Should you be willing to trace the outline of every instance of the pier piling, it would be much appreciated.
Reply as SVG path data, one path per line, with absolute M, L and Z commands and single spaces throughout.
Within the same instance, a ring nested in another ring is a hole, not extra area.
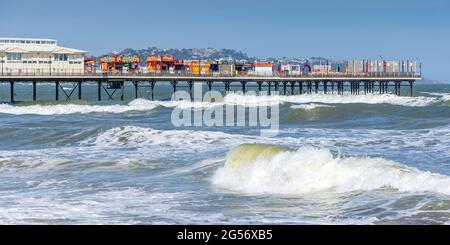
M 97 94 L 98 92 L 97 97 L 98 97 L 98 101 L 101 101 L 101 88 L 102 84 L 101 81 L 98 81 L 97 84 Z
M 120 84 L 121 93 L 120 98 L 122 102 L 124 99 L 124 81 L 121 81 Z
M 188 92 L 190 96 L 192 102 L 193 98 L 192 91 L 193 93 L 192 89 L 193 85 L 193 81 L 188 81 Z
M 173 88 L 173 93 L 175 93 L 177 88 L 177 81 L 171 81 L 170 83 L 172 84 Z
M 55 100 L 60 100 L 60 89 L 66 97 L 66 100 L 70 100 L 72 94 L 78 90 L 78 99 L 82 100 L 82 87 L 83 83 L 97 83 L 97 97 L 98 101 L 102 101 L 102 92 L 109 96 L 107 100 L 112 100 L 115 92 L 120 93 L 120 99 L 125 100 L 125 87 L 126 83 L 131 83 L 134 88 L 134 98 L 139 98 L 139 87 L 151 87 L 151 100 L 155 99 L 154 92 L 156 81 L 166 84 L 171 84 L 173 88 L 173 92 L 177 92 L 177 84 L 180 82 L 187 82 L 189 89 L 189 93 L 193 98 L 193 86 L 194 82 L 205 84 L 210 92 L 212 91 L 214 82 L 223 82 L 225 93 L 231 90 L 232 82 L 239 83 L 244 93 L 251 89 L 261 92 L 267 89 L 267 94 L 271 95 L 273 89 L 283 95 L 291 95 L 309 93 L 337 94 L 341 95 L 345 93 L 356 94 L 380 93 L 378 94 L 391 93 L 400 96 L 402 95 L 402 87 L 406 87 L 409 91 L 404 91 L 403 95 L 413 96 L 413 86 L 415 81 L 422 78 L 416 75 L 411 75 L 403 77 L 392 76 L 392 77 L 382 75 L 373 77 L 369 76 L 365 76 L 357 77 L 353 76 L 345 77 L 316 77 L 314 76 L 297 78 L 288 76 L 278 77 L 218 77 L 214 76 L 208 77 L 202 76 L 196 77 L 165 75 L 158 76 L 152 75 L 104 75 L 100 76 L 84 74 L 71 76 L 67 75 L 63 77 L 56 75 L 42 76 L 16 75 L 0 76 L 0 81 L 4 83 L 10 83 L 10 99 L 11 103 L 15 103 L 15 82 L 27 83 L 32 85 L 32 92 L 31 97 L 33 101 L 37 101 L 37 86 L 42 84 L 45 81 L 55 84 Z M 61 85 L 66 83 L 74 84 L 70 91 Z M 258 86 L 247 86 L 247 82 L 255 82 Z M 146 90 L 146 97 L 149 97 L 150 91 Z M 297 81 L 299 85 L 298 93 L 296 85 Z M 108 83 L 105 87 L 103 83 Z M 146 85 L 149 81 L 150 86 Z
M 135 90 L 135 99 L 139 98 L 138 97 L 138 81 L 134 81 L 136 82 L 133 82 Z
M 10 102 L 13 103 L 14 103 L 14 81 L 10 81 Z
M 258 89 L 259 92 L 263 91 L 262 90 L 262 81 L 257 81 Z
M 208 91 L 211 92 L 212 88 L 212 86 L 213 82 L 211 81 L 207 81 Z
M 32 94 L 33 98 L 33 101 L 36 101 L 37 97 L 36 92 L 36 83 L 38 82 L 34 81 L 32 83 L 33 89 L 31 90 L 33 90 Z
M 410 91 L 410 95 L 412 98 L 413 94 L 413 84 L 414 82 L 413 81 L 409 81 Z
M 59 99 L 59 81 L 56 81 L 55 84 L 55 100 L 58 101 Z
M 82 82 L 80 81 L 78 81 L 78 99 L 81 100 L 82 98 Z
M 246 91 L 246 85 L 247 81 L 241 81 L 242 89 L 242 91 L 245 95 Z

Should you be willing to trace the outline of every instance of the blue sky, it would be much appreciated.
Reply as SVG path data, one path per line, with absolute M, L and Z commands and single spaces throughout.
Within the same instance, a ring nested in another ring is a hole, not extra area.
M 15 0 L 1 2 L 0 27 L 0 36 L 17 37 L 40 37 L 57 39 L 60 45 L 87 50 L 95 56 L 109 51 L 127 48 L 144 48 L 152 46 L 182 48 L 199 48 L 206 47 L 238 49 L 256 57 L 301 57 L 320 56 L 335 59 L 348 59 L 377 58 L 381 55 L 386 59 L 419 59 L 423 64 L 424 77 L 450 82 L 450 0 L 364 0 L 334 0 L 305 1 L 283 0 L 272 1 L 258 0 L 227 0 L 213 1 L 195 0 L 145 1 L 141 0 L 63 1 L 49 0 L 29 1 Z

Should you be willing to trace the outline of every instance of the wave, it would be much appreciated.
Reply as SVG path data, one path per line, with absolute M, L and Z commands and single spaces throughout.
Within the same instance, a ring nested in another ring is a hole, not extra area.
M 276 105 L 286 103 L 298 104 L 291 108 L 298 109 L 311 110 L 318 107 L 331 107 L 333 106 L 315 104 L 313 103 L 334 104 L 348 104 L 353 103 L 376 104 L 387 104 L 417 107 L 431 105 L 435 103 L 450 100 L 450 94 L 443 95 L 439 98 L 433 97 L 403 97 L 391 94 L 376 94 L 354 95 L 346 94 L 342 95 L 330 94 L 306 94 L 290 96 L 278 95 L 244 95 L 235 93 L 226 95 L 222 101 L 215 102 L 179 101 L 152 101 L 140 98 L 132 101 L 125 105 L 120 104 L 110 105 L 94 105 L 72 104 L 34 105 L 19 106 L 21 105 L 0 104 L 0 113 L 20 115 L 30 114 L 39 115 L 87 114 L 90 113 L 111 113 L 115 114 L 133 111 L 150 111 L 160 106 L 168 108 L 207 108 L 226 105 L 234 105 L 250 107 L 261 105 Z M 304 104 L 311 103 L 308 105 Z
M 430 95 L 439 97 L 442 101 L 450 101 L 450 93 L 446 93 L 430 92 L 424 92 L 422 93 L 428 94 Z
M 230 94 L 225 97 L 225 102 L 228 103 L 238 102 L 242 104 L 251 105 L 255 105 L 265 103 L 287 103 L 285 102 L 296 104 L 314 103 L 335 104 L 348 104 L 353 103 L 376 104 L 388 104 L 406 106 L 418 107 L 431 105 L 440 101 L 439 99 L 435 98 L 419 96 L 417 97 L 413 97 L 399 96 L 391 94 L 368 94 L 358 95 L 346 94 L 342 95 L 317 93 L 319 94 L 306 94 L 290 96 L 280 95 L 252 95 Z
M 248 194 L 304 194 L 322 192 L 334 192 L 341 193 L 355 191 L 384 190 L 395 190 L 401 192 L 432 192 L 450 195 L 450 176 L 443 175 L 420 170 L 403 164 L 381 158 L 359 157 L 346 157 L 334 156 L 327 148 L 301 147 L 296 150 L 275 146 L 253 145 L 241 145 L 228 154 L 224 167 L 217 169 L 211 179 L 212 183 L 220 187 Z
M 321 104 L 309 103 L 311 104 L 306 104 L 292 105 L 291 108 L 294 109 L 301 109 L 307 111 L 313 110 L 317 108 L 334 108 L 335 106 Z
M 132 147 L 155 146 L 160 146 L 164 147 L 173 146 L 184 146 L 188 148 L 203 148 L 207 145 L 213 144 L 219 141 L 236 140 L 245 140 L 247 136 L 239 135 L 234 135 L 221 132 L 213 131 L 176 130 L 160 130 L 151 128 L 147 128 L 135 126 L 123 126 L 109 129 L 96 136 L 81 142 L 82 145 L 93 145 L 101 147 L 126 146 Z
M 159 106 L 158 104 L 148 100 L 142 99 L 136 99 L 125 105 L 91 105 L 69 104 L 43 105 L 37 105 L 17 106 L 6 104 L 0 104 L 0 113 L 19 115 L 33 114 L 36 115 L 52 115 L 75 114 L 100 113 L 121 113 L 133 111 L 149 111 L 154 109 Z

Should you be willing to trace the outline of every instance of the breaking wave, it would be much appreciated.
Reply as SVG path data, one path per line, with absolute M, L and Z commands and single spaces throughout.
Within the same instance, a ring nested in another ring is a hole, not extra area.
M 186 146 L 186 148 L 204 148 L 204 147 L 221 141 L 224 142 L 237 142 L 240 140 L 246 140 L 246 138 L 252 138 L 241 135 L 234 135 L 221 132 L 213 131 L 176 130 L 162 130 L 133 126 L 125 126 L 121 127 L 116 127 L 105 131 L 80 143 L 83 145 L 94 145 L 100 147 L 127 146 L 132 147 L 144 147 L 148 146 L 169 147 L 175 147 Z
M 293 105 L 292 108 L 297 109 L 311 110 L 318 107 L 333 107 L 329 105 L 314 104 L 316 103 L 333 104 L 348 104 L 353 103 L 376 104 L 387 104 L 417 107 L 430 105 L 434 103 L 443 102 L 450 100 L 450 94 L 441 94 L 439 98 L 435 97 L 404 97 L 391 94 L 376 94 L 354 95 L 346 94 L 342 95 L 330 94 L 305 94 L 292 96 L 272 95 L 244 95 L 235 93 L 226 95 L 222 101 L 212 102 L 192 101 L 152 101 L 140 98 L 132 101 L 125 105 L 121 104 L 111 105 L 90 105 L 76 104 L 28 105 L 24 106 L 5 104 L 0 104 L 0 113 L 20 115 L 30 114 L 39 115 L 87 114 L 90 113 L 111 113 L 115 114 L 133 111 L 150 111 L 160 106 L 168 108 L 206 108 L 227 105 L 238 105 L 250 107 L 261 105 L 274 105 L 286 103 L 299 104 L 301 105 Z
M 125 105 L 91 105 L 69 104 L 43 105 L 38 105 L 16 106 L 11 105 L 7 104 L 0 104 L 0 113 L 12 114 L 19 115 L 29 114 L 40 115 L 55 115 L 72 114 L 103 113 L 121 113 L 133 111 L 148 111 L 152 110 L 158 106 L 158 104 L 148 100 L 142 99 L 136 99 Z
M 232 150 L 228 155 L 224 166 L 216 170 L 211 180 L 213 184 L 223 188 L 244 193 L 255 194 L 304 194 L 327 191 L 341 193 L 355 191 L 382 190 L 395 190 L 401 192 L 432 192 L 450 195 L 450 180 L 449 176 L 424 171 L 399 163 L 381 158 L 359 157 L 346 157 L 334 156 L 328 149 L 308 147 L 301 147 L 296 150 L 270 145 L 253 145 L 243 144 Z
M 309 103 L 311 104 L 306 104 L 292 105 L 291 108 L 294 109 L 301 109 L 307 111 L 313 110 L 317 108 L 334 108 L 335 106 L 321 104 Z
M 429 92 L 422 92 L 433 96 L 435 96 L 439 97 L 442 101 L 450 101 L 450 93 L 445 93 Z
M 319 94 L 306 94 L 290 96 L 280 95 L 265 95 L 261 96 L 253 95 L 230 94 L 225 97 L 225 102 L 229 103 L 238 101 L 240 103 L 250 105 L 261 103 L 284 103 L 286 102 L 295 104 L 314 103 L 339 104 L 359 103 L 370 104 L 387 104 L 417 107 L 426 106 L 442 101 L 436 98 L 419 96 L 417 97 L 413 97 L 399 96 L 391 94 L 368 94 L 358 95 L 346 94 L 342 95 L 317 93 Z

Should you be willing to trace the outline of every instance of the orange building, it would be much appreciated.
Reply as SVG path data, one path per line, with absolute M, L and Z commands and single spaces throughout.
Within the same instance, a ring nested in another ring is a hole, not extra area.
M 181 63 L 183 63 L 179 61 L 174 59 L 174 56 L 170 55 L 157 56 L 153 55 L 147 57 L 147 67 L 150 73 L 162 73 L 160 72 L 169 73 L 174 73 L 176 65 Z
M 100 57 L 100 61 L 101 67 L 103 71 L 122 72 L 134 71 L 139 69 L 140 58 L 137 56 L 127 56 L 121 55 L 111 56 L 108 55 Z
M 195 61 L 195 60 L 189 62 L 189 69 L 191 74 L 194 75 L 210 75 L 211 67 L 211 62 L 209 61 Z

